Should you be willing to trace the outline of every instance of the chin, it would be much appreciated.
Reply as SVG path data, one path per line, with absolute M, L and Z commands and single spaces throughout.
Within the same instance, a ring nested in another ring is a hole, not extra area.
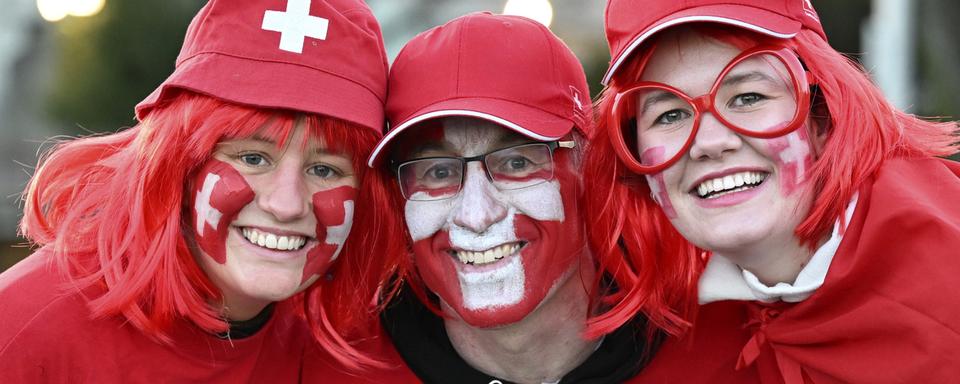
M 530 305 L 526 300 L 513 305 L 472 310 L 461 308 L 457 311 L 457 315 L 466 323 L 471 326 L 477 328 L 495 328 L 507 326 L 521 321 L 537 308 L 535 305 Z
M 309 280 L 303 284 L 299 284 L 300 276 L 277 277 L 274 278 L 266 277 L 259 278 L 245 283 L 240 287 L 240 291 L 245 293 L 248 297 L 260 300 L 271 301 L 281 301 L 293 296 L 306 288 L 314 279 Z

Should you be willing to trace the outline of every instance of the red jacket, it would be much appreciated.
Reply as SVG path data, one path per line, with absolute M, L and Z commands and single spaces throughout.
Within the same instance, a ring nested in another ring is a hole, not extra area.
M 265 325 L 252 336 L 237 340 L 226 340 L 205 332 L 188 323 L 177 324 L 172 332 L 173 345 L 158 344 L 118 317 L 92 319 L 84 295 L 73 288 L 59 271 L 48 248 L 43 248 L 0 275 L 0 383 L 154 383 L 158 382 L 225 383 L 267 382 L 276 383 L 294 383 L 299 380 L 303 351 L 312 337 L 303 322 L 278 305 Z
M 960 165 L 941 159 L 896 159 L 887 161 L 860 192 L 856 208 L 822 286 L 804 301 L 795 304 L 724 301 L 702 305 L 692 335 L 682 340 L 668 339 L 637 382 L 662 383 L 954 383 L 960 376 L 960 201 Z

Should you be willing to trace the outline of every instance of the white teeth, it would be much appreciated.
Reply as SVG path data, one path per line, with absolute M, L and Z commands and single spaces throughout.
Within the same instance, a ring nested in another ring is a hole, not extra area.
M 518 243 L 512 243 L 508 244 L 505 244 L 482 251 L 474 251 L 464 250 L 454 251 L 455 254 L 460 261 L 465 264 L 480 265 L 494 262 L 501 259 L 506 256 L 513 254 L 522 246 Z
M 725 189 L 729 189 L 734 188 L 735 184 L 734 179 L 732 176 L 728 175 L 723 178 L 723 188 Z
M 717 197 L 726 193 L 735 192 L 747 189 L 759 184 L 766 178 L 766 173 L 760 172 L 750 172 L 748 171 L 724 176 L 704 181 L 697 186 L 697 195 L 702 198 L 709 196 L 711 198 Z
M 301 248 L 306 242 L 306 238 L 302 236 L 285 236 L 268 233 L 263 233 L 251 228 L 243 228 L 242 233 L 243 237 L 252 243 L 266 248 L 284 251 L 289 250 L 295 250 Z

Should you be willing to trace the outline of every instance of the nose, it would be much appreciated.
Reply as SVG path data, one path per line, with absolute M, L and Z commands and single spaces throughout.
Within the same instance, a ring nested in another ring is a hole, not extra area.
M 701 117 L 700 125 L 689 151 L 691 158 L 700 160 L 709 159 L 718 159 L 722 157 L 724 153 L 738 150 L 743 143 L 742 139 L 739 134 L 728 127 L 715 118 L 712 113 L 703 113 Z
M 495 195 L 497 190 L 488 179 L 479 162 L 472 162 L 467 165 L 467 170 L 461 192 L 462 196 L 459 206 L 455 208 L 453 223 L 458 226 L 468 229 L 475 233 L 483 233 L 492 225 L 505 219 L 508 210 L 502 202 Z
M 291 162 L 282 162 L 270 172 L 266 179 L 265 187 L 266 191 L 257 191 L 257 202 L 260 209 L 272 215 L 280 222 L 286 222 L 295 220 L 305 216 L 309 211 L 309 198 L 307 189 L 305 184 L 304 175 L 300 168 Z

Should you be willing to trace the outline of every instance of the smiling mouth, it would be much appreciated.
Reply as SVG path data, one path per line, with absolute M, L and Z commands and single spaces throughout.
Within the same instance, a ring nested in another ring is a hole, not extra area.
M 463 264 L 470 265 L 483 265 L 493 263 L 502 259 L 507 256 L 517 254 L 526 244 L 526 242 L 516 242 L 499 245 L 483 251 L 457 250 L 450 250 L 449 253 Z
M 307 237 L 295 235 L 278 235 L 264 232 L 251 228 L 245 227 L 241 229 L 242 235 L 249 243 L 272 250 L 283 251 L 289 251 L 298 250 L 304 247 L 307 242 Z
M 699 197 L 703 199 L 713 199 L 728 194 L 743 191 L 754 188 L 762 184 L 768 175 L 766 172 L 746 171 L 706 180 L 699 184 L 693 192 Z

